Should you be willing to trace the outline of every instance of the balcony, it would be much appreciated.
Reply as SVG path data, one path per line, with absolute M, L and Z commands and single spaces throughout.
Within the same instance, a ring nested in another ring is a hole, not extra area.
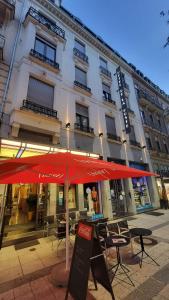
M 80 82 L 75 80 L 74 82 L 74 86 L 86 91 L 86 92 L 91 94 L 91 89 L 85 85 L 81 83 Z
M 40 53 L 33 49 L 31 49 L 30 54 L 34 59 L 39 61 L 46 65 L 46 64 L 55 69 L 58 71 L 59 71 L 59 64 L 56 62 L 48 58 Z
M 121 138 L 118 136 L 114 134 L 108 133 L 107 134 L 107 138 L 113 140 L 120 142 L 121 142 Z
M 161 110 L 163 110 L 162 104 L 159 102 L 158 98 L 151 95 L 141 90 L 138 93 L 138 98 L 141 104 L 150 104 L 155 110 L 155 107 Z
M 110 80 L 112 78 L 111 73 L 109 70 L 101 66 L 100 65 L 100 70 L 101 74 L 107 76 Z
M 62 39 L 65 39 L 65 31 L 58 26 L 53 22 L 46 17 L 44 16 L 39 12 L 32 7 L 30 7 L 26 15 L 25 19 L 25 23 L 27 23 L 30 17 L 32 19 L 35 24 L 41 24 L 43 26 L 49 31 L 53 33 L 57 36 Z
M 75 129 L 78 130 L 82 131 L 87 133 L 94 134 L 94 129 L 88 126 L 82 126 L 81 124 L 77 123 L 75 123 L 74 126 Z
M 129 90 L 129 86 L 125 81 L 123 84 L 124 90 L 125 88 L 128 92 Z
M 165 135 L 167 134 L 168 136 L 167 127 L 166 130 L 163 126 L 163 128 L 159 126 L 155 123 L 154 123 L 149 120 L 143 119 L 142 122 L 143 122 L 143 126 L 147 126 L 153 130 L 155 130 Z
M 130 140 L 130 144 L 133 146 L 135 146 L 141 148 L 141 144 L 135 140 Z
M 105 101 L 114 105 L 116 105 L 116 102 L 115 101 L 111 99 L 111 94 L 105 91 L 103 91 L 103 97 L 104 101 Z
M 57 111 L 47 107 L 42 106 L 33 102 L 34 101 L 27 100 L 23 100 L 23 104 L 20 109 L 23 110 L 23 109 L 26 110 L 30 110 L 36 113 L 39 113 L 50 117 L 58 119 L 57 118 Z
M 88 56 L 87 55 L 76 48 L 74 48 L 73 51 L 74 56 L 81 60 L 82 61 L 88 64 Z
M 5 42 L 5 37 L 1 35 L 0 36 L 0 61 L 3 60 L 3 53 Z
M 0 18 L 0 28 L 4 23 L 5 21 L 9 21 L 13 19 L 14 19 L 15 11 L 15 1 L 13 0 L 0 0 L 0 13 L 1 11 Z

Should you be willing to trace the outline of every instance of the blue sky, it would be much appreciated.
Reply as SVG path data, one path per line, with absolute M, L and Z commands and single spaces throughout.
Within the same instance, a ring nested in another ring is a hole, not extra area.
M 160 17 L 160 12 L 163 10 L 169 10 L 169 0 L 103 0 L 63 0 L 62 5 L 76 16 L 80 18 L 85 24 L 97 34 L 101 36 L 107 43 L 121 54 L 127 61 L 132 63 L 156 84 L 167 93 L 169 94 L 169 46 L 163 49 L 163 46 L 169 33 L 169 25 L 167 25 L 166 18 Z

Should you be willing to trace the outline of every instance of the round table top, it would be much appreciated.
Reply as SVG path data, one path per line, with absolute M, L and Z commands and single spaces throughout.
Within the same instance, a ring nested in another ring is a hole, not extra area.
M 133 228 L 129 230 L 131 231 L 130 232 L 132 236 L 148 236 L 152 234 L 152 231 L 150 229 L 142 228 Z
M 123 236 L 110 236 L 106 238 L 105 241 L 107 246 L 110 247 L 120 247 L 128 245 L 130 242 L 131 241 Z

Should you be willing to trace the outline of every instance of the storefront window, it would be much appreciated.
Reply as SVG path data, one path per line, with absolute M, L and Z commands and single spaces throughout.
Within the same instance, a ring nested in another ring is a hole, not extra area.
M 141 177 L 137 178 L 132 178 L 132 181 L 134 193 L 134 197 L 137 211 L 141 211 L 147 208 L 151 208 L 152 206 L 150 201 L 148 192 L 147 181 L 146 177 Z M 142 170 L 146 170 L 146 167 L 143 165 L 134 163 L 130 163 L 130 167 L 131 167 Z
M 65 212 L 65 208 L 64 193 L 64 187 L 63 185 L 59 185 L 58 188 L 57 205 L 57 206 L 56 210 L 57 208 L 56 214 Z M 76 210 L 77 208 L 77 203 L 76 198 L 77 200 L 76 193 L 76 185 L 70 185 L 69 191 L 68 193 L 69 205 L 69 209 L 73 209 Z
M 96 183 L 87 183 L 89 184 L 84 184 L 84 208 L 91 214 L 95 213 L 96 214 L 100 213 L 100 204 L 99 199 L 98 184 Z

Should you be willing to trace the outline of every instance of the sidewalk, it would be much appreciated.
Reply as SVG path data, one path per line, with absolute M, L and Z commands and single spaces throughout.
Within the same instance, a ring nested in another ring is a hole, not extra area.
M 19 250 L 15 250 L 14 246 L 3 248 L 0 252 L 0 300 L 25 300 L 40 299 L 57 300 L 63 300 L 65 295 L 65 290 L 61 288 L 56 288 L 51 280 L 51 272 L 57 265 L 65 260 L 65 256 L 64 243 L 60 248 L 57 256 L 57 242 L 54 237 L 48 237 L 39 239 L 39 244 L 31 247 Z M 148 259 L 144 259 L 142 269 L 136 264 L 131 264 L 131 260 L 127 260 L 130 251 L 130 247 L 124 249 L 122 254 L 123 260 L 127 265 L 130 270 L 130 276 L 136 287 L 129 285 L 127 279 L 121 275 L 117 276 L 113 282 L 113 289 L 116 299 L 135 300 L 142 300 L 159 299 L 164 300 L 169 299 L 169 210 L 157 210 L 165 215 L 156 216 L 145 214 L 141 214 L 133 217 L 129 224 L 133 226 L 149 228 L 153 231 L 152 238 L 159 242 L 153 246 L 150 244 L 146 246 L 146 250 L 155 258 L 160 265 L 160 268 L 154 264 Z M 112 299 L 104 288 L 98 285 L 98 291 L 94 290 L 93 282 L 89 281 L 90 299 L 107 300 Z M 134 250 L 137 252 L 140 248 L 140 244 L 134 243 Z M 111 252 L 112 259 L 115 258 L 115 251 Z M 55 241 L 52 248 L 52 239 Z M 149 241 L 145 240 L 146 245 Z M 125 282 L 118 279 L 123 279 Z

